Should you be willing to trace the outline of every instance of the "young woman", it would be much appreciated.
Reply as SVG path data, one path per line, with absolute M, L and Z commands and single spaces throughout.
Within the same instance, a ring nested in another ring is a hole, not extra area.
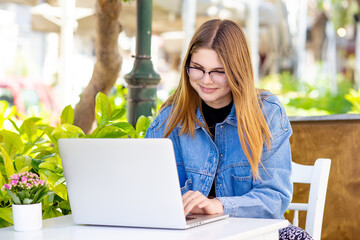
M 270 93 L 255 88 L 252 67 L 249 50 L 244 33 L 237 24 L 229 20 L 216 20 L 205 22 L 195 33 L 191 41 L 182 66 L 180 83 L 176 90 L 163 105 L 159 114 L 149 128 L 145 137 L 152 138 L 168 137 L 173 141 L 185 213 L 198 213 L 207 214 L 224 213 L 234 217 L 277 218 L 282 218 L 291 200 L 292 194 L 292 185 L 290 181 L 291 167 L 291 154 L 289 140 L 292 130 L 283 107 L 277 98 Z M 280 236 L 287 235 L 293 229 L 287 228 L 280 231 Z M 304 238 L 309 236 L 303 230 Z

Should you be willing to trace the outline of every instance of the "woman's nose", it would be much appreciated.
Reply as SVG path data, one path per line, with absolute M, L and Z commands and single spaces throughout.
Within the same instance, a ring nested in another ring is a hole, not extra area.
M 213 82 L 210 76 L 210 73 L 209 72 L 205 72 L 205 73 L 202 79 L 203 83 L 212 83 Z

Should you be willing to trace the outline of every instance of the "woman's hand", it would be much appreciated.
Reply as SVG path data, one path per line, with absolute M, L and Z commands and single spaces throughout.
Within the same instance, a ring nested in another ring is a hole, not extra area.
M 213 214 L 222 213 L 224 212 L 224 208 L 221 202 L 217 199 L 210 199 L 206 197 L 201 193 L 198 191 L 187 191 L 182 197 L 182 201 L 183 201 L 185 216 L 189 213 L 198 214 Z

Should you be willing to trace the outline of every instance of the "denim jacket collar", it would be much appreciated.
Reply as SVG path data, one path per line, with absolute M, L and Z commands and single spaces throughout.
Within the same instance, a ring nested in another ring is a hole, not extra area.
M 236 113 L 235 106 L 234 103 L 229 114 L 224 121 L 225 122 L 231 125 L 236 126 L 237 126 L 237 124 Z M 205 121 L 203 117 L 199 108 L 199 106 L 196 111 L 196 114 L 197 120 L 198 118 L 200 122 L 205 125 Z M 201 128 L 200 127 L 196 122 L 195 124 L 195 129 Z

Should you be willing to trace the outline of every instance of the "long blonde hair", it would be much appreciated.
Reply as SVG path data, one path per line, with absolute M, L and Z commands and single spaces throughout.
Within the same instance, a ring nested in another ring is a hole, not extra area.
M 248 45 L 244 34 L 240 27 L 235 23 L 229 20 L 223 20 L 215 19 L 206 22 L 197 29 L 190 43 L 182 65 L 180 82 L 176 90 L 162 106 L 162 109 L 172 104 L 172 111 L 168 119 L 165 132 L 163 137 L 167 137 L 179 123 L 182 127 L 179 134 L 191 134 L 193 137 L 195 133 L 195 123 L 206 128 L 196 117 L 196 109 L 201 107 L 201 99 L 197 93 L 190 84 L 185 68 L 190 62 L 192 54 L 199 48 L 205 48 L 214 50 L 218 55 L 221 62 L 223 64 L 235 106 L 237 121 L 239 139 L 243 150 L 250 164 L 254 178 L 259 177 L 259 162 L 261 165 L 261 155 L 265 140 L 269 149 L 271 135 L 270 131 L 260 107 L 259 92 L 255 87 L 251 60 Z

